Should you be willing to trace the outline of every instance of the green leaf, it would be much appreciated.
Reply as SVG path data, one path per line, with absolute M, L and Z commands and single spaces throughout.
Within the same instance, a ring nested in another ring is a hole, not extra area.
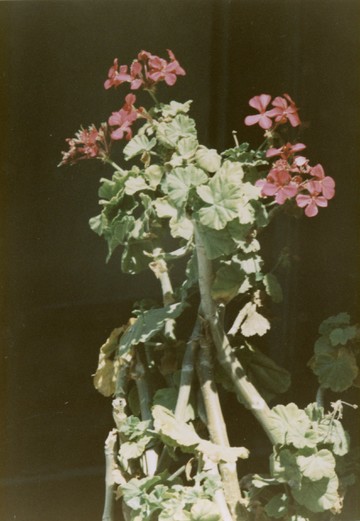
M 188 242 L 192 237 L 194 232 L 194 228 L 191 219 L 184 217 L 178 218 L 174 217 L 171 218 L 169 223 L 171 235 L 175 238 L 179 237 L 184 239 Z
M 177 147 L 177 151 L 181 158 L 188 160 L 192 158 L 195 154 L 196 151 L 198 147 L 198 142 L 196 138 L 194 137 L 186 137 L 188 138 L 183 138 L 178 142 Z
M 162 329 L 167 319 L 172 318 L 177 318 L 182 312 L 184 308 L 184 303 L 176 303 L 174 304 L 168 305 L 162 308 L 157 308 L 144 311 L 137 317 L 135 321 L 125 332 L 120 339 L 119 348 L 119 354 L 121 355 L 129 350 L 131 346 L 146 342 Z
M 311 366 L 314 372 L 319 378 L 319 382 L 323 387 L 328 388 L 335 392 L 341 392 L 351 387 L 358 374 L 358 368 L 356 359 L 353 353 L 345 347 L 341 347 L 332 354 L 324 354 L 316 355 L 314 360 L 312 361 Z
M 291 375 L 287 370 L 281 367 L 273 360 L 259 350 L 255 348 L 248 352 L 247 371 L 250 372 L 249 376 L 251 380 L 255 385 L 265 389 L 270 392 L 277 394 L 286 392 L 289 388 L 291 384 Z
M 126 442 L 122 442 L 118 453 L 120 462 L 126 470 L 129 460 L 139 458 L 145 451 L 147 445 L 152 438 L 149 436 L 147 436 L 142 438 L 135 442 L 131 441 Z
M 335 455 L 339 456 L 343 456 L 348 453 L 350 444 L 349 441 L 349 437 L 347 433 L 344 429 L 340 421 L 331 417 L 331 415 L 327 415 L 318 425 L 317 429 L 318 443 L 328 445 L 332 445 L 332 451 Z
M 218 302 L 228 303 L 238 294 L 241 286 L 247 277 L 239 265 L 234 263 L 221 266 L 217 271 L 211 289 L 211 293 L 214 300 Z
M 236 250 L 236 245 L 230 234 L 227 229 L 222 230 L 220 231 L 214 230 L 208 227 L 199 224 L 199 230 L 201 234 L 203 239 L 207 257 L 211 260 L 219 257 L 224 255 L 228 255 L 232 253 Z
M 128 439 L 132 441 L 132 440 L 136 440 L 145 435 L 149 429 L 151 424 L 150 420 L 141 421 L 137 416 L 131 415 L 126 418 L 121 424 L 119 431 L 122 434 Z
M 214 444 L 209 441 L 201 439 L 195 431 L 193 427 L 183 421 L 178 420 L 171 411 L 160 405 L 156 405 L 152 408 L 152 412 L 154 419 L 154 428 L 160 435 L 163 442 L 171 447 L 179 447 L 185 452 L 194 452 L 198 451 L 203 453 L 215 463 L 222 461 L 227 462 L 235 462 L 239 458 L 248 458 L 249 451 L 243 447 L 226 447 Z
M 241 203 L 241 187 L 240 178 L 237 184 L 231 182 L 231 177 L 220 170 L 210 181 L 207 185 L 197 187 L 197 193 L 204 202 L 210 205 L 202 208 L 199 211 L 200 222 L 204 225 L 217 230 L 223 229 L 227 223 L 239 216 L 239 206 Z
M 292 493 L 297 502 L 307 508 L 312 512 L 323 512 L 331 509 L 339 501 L 338 488 L 339 483 L 336 474 L 330 478 L 323 478 L 316 481 L 312 481 L 304 476 L 299 489 L 292 489 Z
M 113 220 L 109 226 L 107 230 L 105 235 L 108 245 L 108 255 L 106 261 L 108 262 L 112 254 L 118 245 L 122 245 L 128 240 L 128 236 L 134 228 L 135 224 L 135 220 L 133 216 L 121 215 L 121 216 Z
M 340 344 L 344 346 L 345 345 L 346 345 L 348 341 L 354 339 L 356 336 L 357 331 L 357 327 L 355 326 L 348 326 L 344 328 L 336 328 L 332 330 L 329 336 L 331 344 L 334 346 L 338 346 Z
M 171 411 L 160 405 L 155 405 L 152 409 L 152 413 L 154 420 L 154 428 L 160 435 L 164 443 L 172 447 L 180 446 L 185 452 L 194 452 L 195 448 L 199 444 L 200 438 L 192 427 L 185 422 L 177 421 Z
M 153 251 L 154 245 L 152 241 L 144 239 L 145 240 L 138 240 L 130 241 L 125 245 L 122 256 L 121 266 L 123 273 L 136 274 L 148 268 L 151 261 L 151 256 Z
M 97 235 L 102 236 L 107 229 L 108 223 L 106 217 L 102 212 L 101 214 L 94 217 L 90 218 L 89 223 L 90 228 L 94 231 Z
M 265 287 L 266 293 L 270 296 L 274 303 L 278 303 L 282 302 L 283 298 L 283 295 L 281 286 L 278 281 L 277 277 L 273 274 L 272 273 L 268 273 L 264 276 L 263 281 L 263 283 Z
M 211 501 L 207 499 L 199 499 L 191 508 L 191 521 L 221 521 L 221 517 L 215 504 Z
M 151 189 L 149 185 L 145 181 L 144 177 L 140 176 L 135 177 L 133 176 L 129 176 L 126 181 L 125 184 L 125 193 L 128 195 L 132 195 L 138 192 L 142 192 L 142 191 Z
M 211 173 L 216 172 L 220 168 L 221 162 L 221 157 L 215 149 L 209 149 L 204 146 L 200 145 L 196 153 L 195 158 L 197 163 L 199 167 Z
M 163 117 L 167 118 L 170 117 L 174 117 L 179 114 L 185 114 L 189 112 L 191 103 L 192 103 L 192 100 L 189 100 L 184 103 L 180 103 L 176 101 L 172 101 L 168 104 L 164 105 L 165 104 L 161 104 L 160 109 L 156 109 L 156 110 L 161 112 Z
M 263 336 L 270 328 L 270 324 L 268 320 L 256 311 L 256 304 L 251 302 L 245 305 L 246 311 L 245 318 L 241 325 L 241 334 L 246 337 L 255 336 L 253 335 Z
M 140 135 L 138 134 L 128 142 L 128 144 L 124 147 L 123 151 L 125 159 L 128 160 L 132 158 L 145 152 L 149 152 L 156 144 L 156 138 L 152 138 L 150 141 L 146 135 Z
M 195 121 L 186 115 L 178 114 L 172 121 L 168 122 L 162 122 L 158 125 L 156 134 L 158 140 L 166 146 L 169 146 L 175 148 L 179 140 L 183 138 L 194 137 L 196 138 L 196 132 Z
M 301 455 L 297 457 L 297 462 L 301 471 L 305 477 L 309 478 L 312 481 L 316 481 L 325 477 L 330 478 L 334 475 L 335 471 L 335 459 L 333 455 L 328 449 L 322 449 L 316 453 L 309 456 L 303 456 Z
M 265 505 L 265 510 L 268 515 L 273 518 L 281 518 L 285 516 L 288 512 L 289 502 L 289 496 L 285 493 L 280 493 L 274 496 L 273 496 L 271 500 Z
M 346 326 L 350 324 L 350 315 L 347 313 L 339 313 L 338 315 L 334 316 L 332 316 L 324 320 L 320 325 L 319 329 L 319 333 L 322 335 L 326 335 L 330 334 L 332 330 L 336 327 L 341 326 Z
M 168 387 L 166 388 L 162 388 L 157 390 L 154 395 L 153 400 L 153 405 L 160 405 L 173 412 L 175 411 L 177 401 L 178 393 L 177 389 Z
M 164 173 L 164 169 L 160 166 L 156 164 L 153 164 L 146 168 L 144 172 L 144 177 L 150 186 L 151 189 L 155 190 L 160 183 Z
M 316 438 L 310 430 L 311 424 L 309 419 L 305 412 L 297 407 L 297 405 L 293 403 L 289 403 L 288 405 L 278 405 L 272 408 L 269 414 L 269 427 L 278 444 L 285 445 L 292 444 L 297 448 L 312 447 L 316 446 Z
M 135 478 L 131 479 L 125 484 L 121 485 L 121 490 L 123 498 L 125 502 L 128 506 L 134 510 L 139 510 L 141 507 L 142 497 L 144 493 L 150 489 L 162 479 L 160 475 L 156 476 L 146 477 L 141 479 Z
M 278 451 L 274 449 L 273 453 L 270 457 L 270 469 L 272 477 L 283 483 L 288 483 L 292 487 L 298 488 L 302 478 L 298 464 L 297 465 L 296 454 L 287 448 L 285 448 Z
M 192 165 L 190 165 L 184 168 L 180 167 L 175 169 L 166 176 L 162 184 L 162 187 L 164 191 L 177 208 L 181 209 L 186 203 L 191 189 L 207 181 L 207 176 L 204 171 Z

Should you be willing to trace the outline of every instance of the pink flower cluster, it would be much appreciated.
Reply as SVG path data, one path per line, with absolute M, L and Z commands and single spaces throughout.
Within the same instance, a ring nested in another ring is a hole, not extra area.
M 136 96 L 130 93 L 126 96 L 124 106 L 118 111 L 112 113 L 108 120 L 108 124 L 112 127 L 118 127 L 112 130 L 111 135 L 112 140 L 120 140 L 124 138 L 129 141 L 132 137 L 132 131 L 131 126 L 141 113 L 142 109 L 137 109 L 133 106 L 136 101 Z
M 105 123 L 100 126 L 99 130 L 93 125 L 89 126 L 88 129 L 81 128 L 76 134 L 74 138 L 67 138 L 66 141 L 69 146 L 69 150 L 65 152 L 62 152 L 62 160 L 59 165 L 59 166 L 67 164 L 72 165 L 83 159 L 101 158 L 108 155 L 110 147 L 110 140 L 106 123 Z
M 177 76 L 182 76 L 186 74 L 184 70 L 176 59 L 174 54 L 171 50 L 167 50 L 169 58 L 169 61 L 143 50 L 138 54 L 137 59 L 132 62 L 130 68 L 126 65 L 118 65 L 118 59 L 115 59 L 108 73 L 108 78 L 104 84 L 105 89 L 118 86 L 124 83 L 129 83 L 132 90 L 138 89 L 141 87 L 148 90 L 152 90 L 159 82 L 163 81 L 170 86 L 174 85 L 177 80 Z
M 271 103 L 271 96 L 267 94 L 261 94 L 250 99 L 249 104 L 252 108 L 256 109 L 260 114 L 250 115 L 245 118 L 245 124 L 249 126 L 257 124 L 265 130 L 269 130 L 271 127 L 286 123 L 288 121 L 294 127 L 299 126 L 301 122 L 298 113 L 298 109 L 294 102 L 288 94 L 284 94 L 283 97 L 277 96 Z M 273 108 L 267 110 L 270 101 Z
M 334 197 L 335 193 L 335 182 L 333 178 L 325 175 L 324 169 L 320 163 L 311 168 L 307 158 L 303 156 L 295 156 L 296 153 L 305 149 L 305 145 L 301 143 L 293 144 L 287 143 L 278 149 L 270 148 L 266 154 L 267 158 L 281 156 L 273 164 L 271 169 L 265 179 L 261 179 L 256 182 L 256 186 L 261 187 L 261 196 L 272 196 L 277 204 L 282 205 L 289 199 L 295 198 L 297 206 L 301 208 L 305 208 L 305 215 L 312 218 L 318 214 L 318 207 L 327 207 L 328 201 Z

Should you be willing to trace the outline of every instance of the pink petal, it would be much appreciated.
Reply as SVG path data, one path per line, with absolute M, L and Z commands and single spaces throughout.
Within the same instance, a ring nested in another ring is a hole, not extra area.
M 111 134 L 111 138 L 114 140 L 119 140 L 123 139 L 124 135 L 124 128 L 123 130 L 120 126 L 119 128 L 112 132 Z
M 245 123 L 245 125 L 250 126 L 258 123 L 260 118 L 260 115 L 249 115 L 251 116 L 247 116 L 244 121 Z
M 265 115 L 260 115 L 259 122 L 259 126 L 265 130 L 271 128 L 272 124 L 272 120 L 269 118 L 264 114 Z
M 300 125 L 301 123 L 300 119 L 297 113 L 289 113 L 288 112 L 287 117 L 290 123 L 293 127 L 296 127 Z
M 299 194 L 296 196 L 296 200 L 297 206 L 298 206 L 302 208 L 310 204 L 312 200 L 310 196 L 305 194 Z
M 325 173 L 323 168 L 321 164 L 318 164 L 311 168 L 311 175 L 312 175 L 321 179 L 322 179 L 325 177 Z
M 315 202 L 317 206 L 322 207 L 327 207 L 328 205 L 328 201 L 325 197 L 321 196 L 319 196 L 315 198 Z
M 317 215 L 318 213 L 318 209 L 316 203 L 313 201 L 311 201 L 309 205 L 306 207 L 305 211 L 305 215 L 308 217 L 313 217 Z
M 335 194 L 335 182 L 333 178 L 329 176 L 327 176 L 323 179 L 322 184 L 322 192 L 325 198 L 329 200 L 333 198 Z
M 266 153 L 266 157 L 273 157 L 277 155 L 280 155 L 282 151 L 282 148 L 277 148 L 279 149 L 273 148 L 269 148 Z
M 254 108 L 260 112 L 261 112 L 265 111 L 267 106 L 270 102 L 271 98 L 271 96 L 267 94 L 262 94 L 258 96 L 255 96 L 249 100 L 249 105 Z

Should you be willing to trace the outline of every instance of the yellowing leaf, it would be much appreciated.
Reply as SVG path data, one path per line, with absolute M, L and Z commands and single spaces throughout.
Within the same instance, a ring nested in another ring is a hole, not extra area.
M 93 382 L 96 389 L 102 394 L 107 397 L 112 395 L 115 390 L 115 386 L 117 371 L 119 363 L 118 361 L 114 362 L 111 358 L 118 345 L 119 339 L 125 328 L 123 325 L 122 327 L 114 329 L 107 340 L 100 349 L 98 365 L 96 372 L 93 376 Z

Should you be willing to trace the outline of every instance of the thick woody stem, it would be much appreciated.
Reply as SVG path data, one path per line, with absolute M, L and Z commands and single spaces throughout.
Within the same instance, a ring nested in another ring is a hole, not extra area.
M 164 259 L 164 254 L 162 248 L 155 248 L 152 253 L 154 261 L 149 265 L 155 275 L 159 280 L 161 287 L 163 298 L 163 304 L 164 306 L 175 303 L 171 281 L 169 275 L 167 263 Z M 167 319 L 165 325 L 165 335 L 171 338 L 174 338 L 175 319 Z
M 213 443 L 226 447 L 230 446 L 220 402 L 215 382 L 210 352 L 209 344 L 204 334 L 200 339 L 200 343 L 199 358 L 197 366 L 198 376 L 205 407 L 207 420 L 207 426 L 210 434 L 210 438 Z M 224 486 L 225 497 L 230 509 L 232 515 L 232 519 L 239 520 L 247 520 L 246 508 L 242 506 L 243 500 L 239 485 L 236 467 L 236 463 L 219 463 L 220 472 Z
M 137 359 L 135 369 L 135 377 L 136 383 L 140 404 L 141 420 L 151 420 L 152 418 L 150 408 L 151 400 L 149 388 L 146 378 L 145 368 L 137 352 Z M 150 448 L 145 451 L 144 458 L 144 471 L 146 475 L 153 476 L 156 471 L 158 460 L 158 454 L 154 449 Z
M 105 463 L 106 467 L 105 482 L 105 500 L 102 518 L 102 521 L 114 521 L 115 498 L 114 494 L 114 490 L 115 484 L 114 479 L 113 472 L 116 466 L 115 457 L 116 448 L 117 442 L 117 430 L 113 429 L 109 434 L 105 442 Z
M 196 248 L 199 274 L 199 285 L 202 311 L 210 329 L 212 339 L 216 349 L 218 359 L 233 383 L 239 400 L 251 411 L 260 423 L 271 442 L 275 445 L 278 441 L 270 428 L 269 415 L 270 410 L 265 401 L 247 377 L 245 371 L 240 362 L 236 357 L 232 349 L 228 339 L 219 321 L 219 313 L 216 305 L 211 296 L 211 287 L 213 279 L 212 265 L 210 260 L 207 257 L 205 248 L 201 234 L 196 223 L 194 223 Z
M 188 340 L 182 363 L 179 392 L 175 409 L 175 417 L 179 420 L 183 420 L 190 398 L 193 377 L 194 369 L 194 354 L 198 344 L 198 339 L 200 334 L 201 326 L 199 316 L 195 323 L 192 334 Z M 164 447 L 159 459 L 157 472 L 159 472 L 164 469 L 169 462 L 170 458 L 166 447 Z

